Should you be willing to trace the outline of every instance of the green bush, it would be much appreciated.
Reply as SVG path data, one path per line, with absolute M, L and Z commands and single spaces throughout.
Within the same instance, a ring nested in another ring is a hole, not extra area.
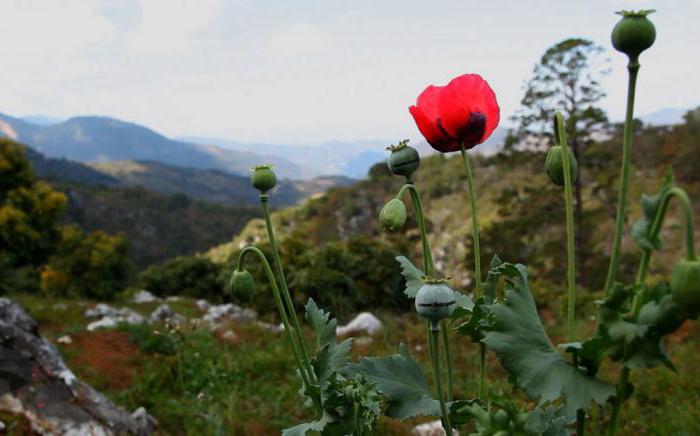
M 220 300 L 224 292 L 224 286 L 225 282 L 221 266 L 204 257 L 180 257 L 149 267 L 140 274 L 139 281 L 140 286 L 158 296 L 179 295 L 212 300 Z
M 102 300 L 111 300 L 128 285 L 132 270 L 132 266 L 128 256 L 127 240 L 122 236 L 111 236 L 99 231 L 87 234 L 75 226 L 65 226 L 62 230 L 62 237 L 55 253 L 41 271 L 41 289 L 43 293 L 56 297 L 78 297 Z

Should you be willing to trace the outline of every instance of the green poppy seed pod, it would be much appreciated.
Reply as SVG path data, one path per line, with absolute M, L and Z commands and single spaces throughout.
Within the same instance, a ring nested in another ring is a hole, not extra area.
M 407 177 L 405 178 L 410 179 L 412 175 L 420 166 L 420 158 L 416 149 L 407 145 L 402 141 L 399 145 L 391 148 L 391 153 L 388 159 L 388 166 L 392 174 Z
M 387 203 L 381 210 L 379 216 L 382 229 L 390 231 L 394 231 L 400 229 L 405 225 L 407 214 L 405 204 L 400 199 L 394 198 Z
M 636 59 L 640 53 L 653 45 L 656 37 L 656 33 L 654 25 L 647 17 L 654 10 L 643 10 L 638 12 L 630 11 L 625 11 L 617 12 L 623 17 L 615 26 L 612 32 L 611 37 L 612 43 L 616 50 L 625 53 L 628 57 Z
M 255 282 L 251 274 L 246 270 L 235 270 L 230 277 L 229 288 L 234 297 L 243 302 L 249 302 L 255 294 L 256 286 Z
M 563 150 L 562 146 L 557 145 L 551 147 L 546 155 L 545 168 L 547 174 L 551 181 L 557 185 L 564 186 L 565 182 L 564 180 L 563 159 Z M 574 154 L 571 148 L 567 146 L 569 157 L 571 180 L 572 182 L 576 180 L 578 172 L 578 165 Z
M 270 190 L 276 185 L 277 179 L 275 174 L 272 169 L 272 165 L 260 165 L 252 168 L 251 181 L 252 185 L 263 194 L 267 193 Z
M 447 318 L 451 315 L 455 308 L 455 296 L 454 292 L 450 287 L 443 283 L 425 283 L 419 290 L 415 299 L 415 307 L 418 314 L 435 323 Z
M 700 313 L 700 259 L 690 260 L 686 258 L 682 258 L 677 262 L 672 271 L 670 284 L 672 293 L 673 301 L 683 309 L 692 318 L 696 318 Z

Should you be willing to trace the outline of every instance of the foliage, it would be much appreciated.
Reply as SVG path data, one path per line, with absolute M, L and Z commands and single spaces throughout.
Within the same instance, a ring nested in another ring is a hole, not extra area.
M 66 205 L 66 199 L 64 195 L 54 191 L 48 184 L 37 179 L 25 155 L 23 146 L 7 138 L 0 138 L 0 292 L 18 281 L 24 281 L 16 276 L 17 268 L 40 266 L 51 254 L 60 236 L 58 221 Z
M 607 115 L 596 105 L 605 95 L 599 80 L 607 73 L 607 59 L 602 58 L 603 48 L 586 39 L 573 38 L 562 41 L 548 48 L 534 68 L 533 76 L 527 84 L 521 103 L 521 108 L 513 119 L 518 124 L 517 138 L 527 140 L 533 137 L 540 139 L 544 138 L 550 145 L 553 140 L 553 134 L 551 126 L 551 114 L 558 110 L 563 112 L 567 121 L 566 129 L 574 153 L 579 156 L 583 146 L 592 139 L 592 133 L 597 131 L 607 120 Z
M 592 403 L 605 404 L 606 400 L 614 394 L 614 387 L 583 372 L 569 362 L 555 349 L 543 328 L 527 280 L 527 274 L 524 266 L 504 263 L 491 268 L 491 274 L 503 276 L 506 283 L 504 300 L 481 308 L 486 312 L 486 324 L 477 326 L 484 331 L 482 342 L 495 352 L 514 383 L 521 388 L 532 398 L 542 403 L 563 399 L 565 403 L 565 412 L 570 416 L 580 409 L 588 409 Z
M 139 270 L 174 257 L 191 255 L 226 240 L 241 230 L 245 224 L 258 212 L 258 208 L 247 205 L 230 206 L 193 200 L 182 194 L 162 195 L 139 187 L 113 188 L 96 187 L 73 183 L 61 183 L 56 187 L 65 192 L 69 200 L 66 216 L 66 222 L 78 225 L 86 231 L 102 230 L 112 234 L 123 233 L 128 238 L 130 245 L 130 255 L 134 264 Z
M 352 339 L 347 339 L 338 344 L 336 338 L 337 319 L 330 319 L 330 314 L 318 308 L 312 299 L 306 304 L 306 319 L 313 327 L 316 337 L 316 353 L 311 362 L 321 395 L 323 408 L 323 415 L 314 421 L 297 425 L 282 432 L 284 436 L 302 436 L 311 431 L 332 435 L 355 434 L 360 435 L 373 429 L 377 418 L 381 412 L 381 400 L 373 382 L 360 375 L 347 378 L 344 374 Z
M 68 296 L 102 300 L 111 300 L 128 285 L 133 267 L 128 257 L 127 242 L 124 236 L 110 236 L 103 232 L 95 232 L 86 235 L 78 228 L 74 226 L 63 226 L 62 231 L 62 236 L 55 253 L 41 271 L 41 292 L 54 297 L 64 297 Z
M 217 301 L 221 299 L 225 288 L 225 280 L 220 266 L 207 258 L 195 256 L 174 258 L 161 264 L 150 266 L 139 275 L 139 285 L 158 296 L 181 295 Z

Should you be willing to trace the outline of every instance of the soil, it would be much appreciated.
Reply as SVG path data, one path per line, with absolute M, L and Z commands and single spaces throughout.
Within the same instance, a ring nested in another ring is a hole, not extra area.
M 85 332 L 72 336 L 73 343 L 64 347 L 68 350 L 76 350 L 76 355 L 70 359 L 70 366 L 80 378 L 84 377 L 97 380 L 98 384 L 112 390 L 121 390 L 131 386 L 133 377 L 139 366 L 138 362 L 139 352 L 138 348 L 130 342 L 127 333 L 116 331 L 103 331 L 101 332 Z

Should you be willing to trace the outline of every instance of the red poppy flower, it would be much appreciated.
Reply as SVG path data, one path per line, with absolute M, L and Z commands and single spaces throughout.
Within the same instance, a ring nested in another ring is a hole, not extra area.
M 409 110 L 421 132 L 431 146 L 441 152 L 459 151 L 461 142 L 468 149 L 484 142 L 491 134 L 498 124 L 500 116 L 495 94 L 488 84 L 481 76 L 474 74 L 465 74 L 454 79 L 445 86 L 429 86 L 419 95 L 416 105 L 410 107 Z

